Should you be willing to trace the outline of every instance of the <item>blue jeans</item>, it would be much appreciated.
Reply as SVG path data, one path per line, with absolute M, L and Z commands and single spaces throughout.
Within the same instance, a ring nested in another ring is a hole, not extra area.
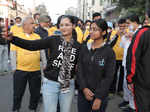
M 60 89 L 60 85 L 59 82 L 51 81 L 53 80 L 48 80 L 48 79 L 44 77 L 43 80 L 43 84 L 42 88 L 43 98 L 44 108 L 44 112 L 55 112 L 57 111 L 57 107 L 58 101 L 59 99 L 60 108 L 60 112 L 71 112 L 72 101 L 74 96 L 74 80 L 71 80 L 70 83 L 70 92 L 66 93 L 61 93 Z

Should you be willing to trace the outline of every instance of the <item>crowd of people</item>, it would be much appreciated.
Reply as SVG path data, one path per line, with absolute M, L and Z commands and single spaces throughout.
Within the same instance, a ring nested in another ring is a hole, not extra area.
M 33 16 L 28 16 L 22 19 L 21 17 L 15 17 L 15 23 L 12 19 L 10 22 L 8 35 L 7 33 L 3 18 L 0 18 L 0 72 L 8 72 L 8 59 L 11 63 L 11 69 L 13 72 L 13 105 L 12 112 L 20 112 L 22 98 L 24 95 L 27 83 L 29 84 L 30 97 L 29 106 L 29 112 L 37 112 L 38 104 L 42 102 L 44 107 L 44 112 L 71 112 L 72 105 L 75 93 L 78 97 L 78 112 L 105 112 L 107 108 L 107 105 L 111 96 L 115 94 L 122 95 L 123 102 L 122 102 L 117 106 L 124 112 L 150 112 L 150 99 L 149 101 L 150 93 L 150 73 L 149 69 L 150 63 L 149 59 L 150 53 L 149 47 L 150 43 L 149 35 L 150 33 L 150 11 L 146 13 L 144 22 L 140 22 L 139 16 L 134 13 L 132 13 L 120 18 L 117 23 L 113 23 L 102 18 L 101 14 L 97 12 L 94 13 L 92 20 L 83 21 L 77 17 L 69 15 L 63 15 L 58 18 L 57 24 L 53 25 L 50 16 L 37 13 Z M 115 112 L 115 110 L 111 111 Z

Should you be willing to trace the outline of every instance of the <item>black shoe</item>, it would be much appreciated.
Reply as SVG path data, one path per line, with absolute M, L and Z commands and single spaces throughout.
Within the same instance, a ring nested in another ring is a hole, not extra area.
M 129 104 L 129 102 L 128 101 L 124 101 L 117 106 L 121 109 L 127 108 Z
M 128 107 L 124 109 L 123 108 L 123 112 L 136 112 L 136 110 L 129 107 Z

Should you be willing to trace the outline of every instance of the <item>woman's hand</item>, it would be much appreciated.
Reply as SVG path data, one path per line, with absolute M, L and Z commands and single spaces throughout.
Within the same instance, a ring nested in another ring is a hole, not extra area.
M 85 89 L 84 87 L 83 92 L 85 96 L 88 101 L 92 101 L 94 96 L 94 94 L 90 89 L 86 88 Z
M 97 111 L 95 110 L 99 110 L 102 102 L 100 99 L 96 98 L 93 103 L 92 110 Z

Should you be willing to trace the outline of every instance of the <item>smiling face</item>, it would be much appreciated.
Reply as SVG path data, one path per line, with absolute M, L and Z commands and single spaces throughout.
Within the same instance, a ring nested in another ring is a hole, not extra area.
M 72 35 L 72 31 L 74 28 L 74 26 L 71 22 L 69 18 L 62 18 L 59 25 L 59 28 L 63 36 L 71 36 Z
M 121 23 L 123 24 L 118 24 L 120 32 L 123 33 L 124 33 L 124 32 L 126 28 L 126 23 Z

